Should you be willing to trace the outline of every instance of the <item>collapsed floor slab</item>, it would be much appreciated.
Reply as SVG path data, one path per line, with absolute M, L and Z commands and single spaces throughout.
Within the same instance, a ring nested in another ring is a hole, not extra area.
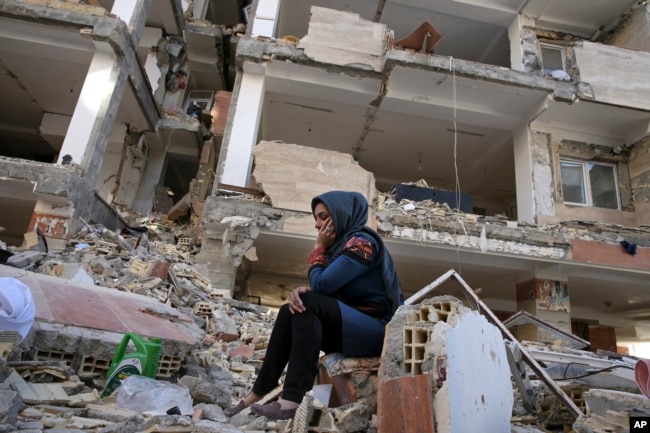
M 144 296 L 34 273 L 6 266 L 0 265 L 0 277 L 14 277 L 30 287 L 36 306 L 35 320 L 31 330 L 22 343 L 17 355 L 23 360 L 49 360 L 64 361 L 73 368 L 82 379 L 89 379 L 105 375 L 117 347 L 125 333 L 133 332 L 144 337 L 158 337 L 162 339 L 162 351 L 157 376 L 168 377 L 180 369 L 183 358 L 205 335 L 192 318 L 165 304 Z

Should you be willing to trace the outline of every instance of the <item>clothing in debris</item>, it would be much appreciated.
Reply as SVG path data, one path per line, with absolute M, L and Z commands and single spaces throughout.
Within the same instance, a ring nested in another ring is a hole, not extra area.
M 12 277 L 2 277 L 0 280 L 0 330 L 13 330 L 18 331 L 23 339 L 25 339 L 33 324 L 35 317 L 35 303 L 30 289 L 24 282 Z

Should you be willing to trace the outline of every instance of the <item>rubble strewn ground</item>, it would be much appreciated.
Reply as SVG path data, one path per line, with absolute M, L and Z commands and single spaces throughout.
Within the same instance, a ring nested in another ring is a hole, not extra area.
M 106 377 L 81 378 L 64 362 L 30 360 L 28 354 L 16 357 L 15 346 L 21 342 L 12 332 L 2 333 L 2 367 L 0 391 L 0 433 L 19 430 L 25 432 L 224 432 L 228 433 L 269 431 L 372 432 L 377 431 L 376 404 L 351 403 L 335 408 L 324 408 L 310 393 L 299 412 L 303 415 L 292 422 L 272 422 L 245 411 L 228 420 L 222 411 L 245 395 L 252 384 L 263 359 L 274 318 L 274 310 L 230 298 L 229 292 L 212 289 L 204 269 L 192 260 L 201 247 L 191 224 L 171 221 L 162 216 L 134 219 L 134 225 L 117 233 L 100 225 L 88 224 L 71 238 L 63 250 L 48 251 L 43 239 L 36 236 L 30 246 L 5 249 L 13 253 L 7 264 L 26 270 L 150 297 L 175 308 L 192 318 L 205 334 L 187 357 L 177 374 L 164 380 L 184 385 L 191 395 L 193 407 L 192 414 L 149 415 L 117 405 L 115 394 L 102 400 L 99 395 Z M 535 395 L 535 412 L 525 409 L 517 387 L 513 382 L 515 401 L 511 423 L 513 432 L 589 432 L 622 431 L 633 406 L 642 415 L 650 413 L 650 404 L 631 381 L 612 376 L 611 371 L 596 372 L 592 369 L 572 365 L 548 364 L 548 368 L 574 402 L 589 415 L 576 421 L 544 388 L 544 384 L 532 378 L 531 387 Z M 380 196 L 379 212 L 417 216 L 418 212 L 474 222 L 478 222 L 478 217 L 457 212 L 437 203 L 418 202 L 407 208 L 408 200 L 399 204 Z M 594 232 L 580 229 L 573 223 L 547 229 L 553 230 L 555 236 L 592 237 Z M 608 356 L 537 344 L 535 349 L 605 360 Z M 484 221 L 497 225 L 506 225 L 507 218 L 481 217 Z M 309 426 L 309 418 L 318 413 L 318 427 Z M 613 237 L 607 230 L 600 230 L 600 237 Z

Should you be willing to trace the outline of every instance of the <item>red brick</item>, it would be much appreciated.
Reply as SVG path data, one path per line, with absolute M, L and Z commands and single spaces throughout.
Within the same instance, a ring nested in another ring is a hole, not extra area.
M 255 349 L 254 346 L 248 345 L 241 345 L 229 351 L 229 357 L 232 358 L 240 356 L 244 358 L 245 359 L 252 357 Z
M 70 217 L 65 216 L 33 212 L 27 232 L 34 231 L 37 226 L 46 237 L 56 239 L 69 239 L 70 235 L 69 225 L 70 221 Z
M 157 260 L 153 265 L 148 272 L 148 277 L 159 277 L 162 281 L 166 281 L 168 276 L 168 272 L 171 265 L 169 262 L 162 260 Z
M 380 378 L 378 388 L 377 429 L 378 433 L 435 433 L 433 421 L 433 408 L 431 378 L 427 374 L 394 378 Z
M 213 146 L 211 142 L 207 142 L 203 145 L 202 149 L 199 164 L 206 164 L 209 162 L 210 156 L 211 151 Z
M 197 216 L 200 221 L 202 218 L 205 205 L 205 200 L 194 200 L 193 204 L 192 202 L 192 207 L 194 212 Z
M 605 244 L 581 240 L 574 240 L 571 245 L 572 251 L 572 257 L 574 261 L 595 264 L 614 266 L 631 269 L 650 270 L 650 248 L 644 247 L 637 247 L 635 256 L 630 254 L 620 245 L 610 244 Z
M 190 209 L 190 205 L 189 196 L 186 194 L 182 199 L 177 202 L 167 214 L 167 218 L 171 221 L 175 221 L 179 218 L 187 215 Z

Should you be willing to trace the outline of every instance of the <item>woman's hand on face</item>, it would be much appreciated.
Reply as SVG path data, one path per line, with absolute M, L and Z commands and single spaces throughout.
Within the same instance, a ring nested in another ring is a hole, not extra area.
M 302 286 L 291 291 L 289 295 L 289 309 L 292 314 L 305 312 L 306 308 L 304 306 L 300 297 L 301 294 L 309 292 L 310 290 L 309 288 Z
M 328 217 L 322 225 L 318 231 L 315 247 L 321 247 L 326 249 L 330 247 L 334 242 L 336 238 L 336 234 L 334 226 L 331 217 Z

